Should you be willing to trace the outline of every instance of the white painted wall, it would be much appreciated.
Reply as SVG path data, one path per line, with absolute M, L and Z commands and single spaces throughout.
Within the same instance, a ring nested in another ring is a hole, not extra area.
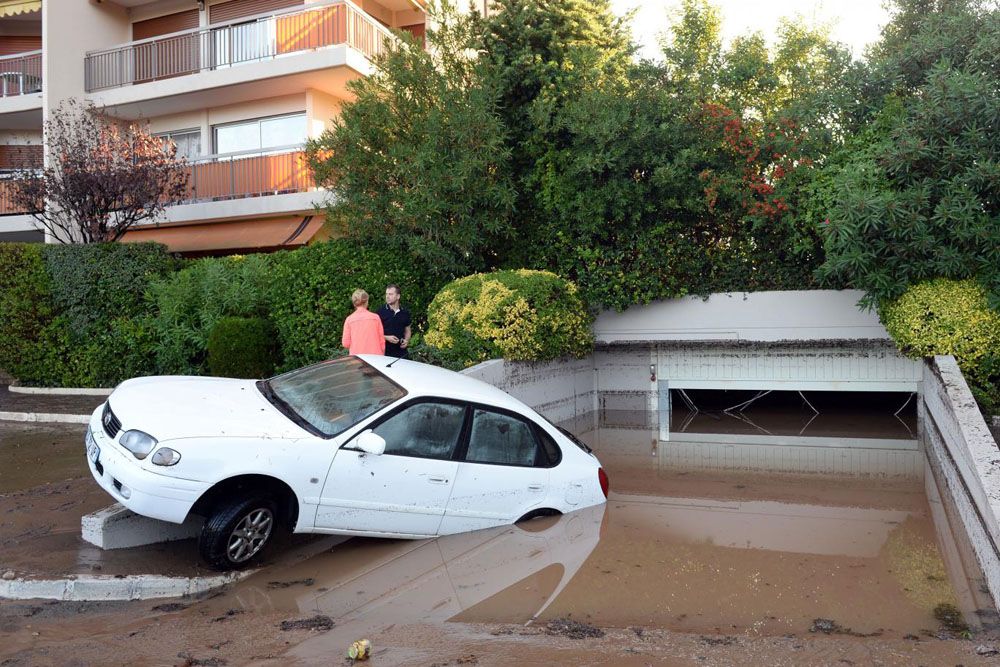
M 953 506 L 970 541 L 994 602 L 1000 599 L 1000 451 L 982 416 L 954 358 L 938 356 L 925 363 L 921 400 L 918 404 L 920 437 L 941 493 Z
M 810 290 L 715 294 L 705 299 L 693 296 L 634 307 L 620 313 L 608 311 L 601 314 L 593 327 L 597 343 L 616 343 L 638 341 L 706 341 L 729 340 L 752 341 L 806 341 L 825 340 L 890 339 L 875 313 L 859 309 L 856 304 L 864 294 L 858 290 Z

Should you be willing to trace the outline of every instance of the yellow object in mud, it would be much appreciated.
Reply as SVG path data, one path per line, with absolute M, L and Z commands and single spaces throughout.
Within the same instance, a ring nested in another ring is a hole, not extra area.
M 347 657 L 353 660 L 366 660 L 370 657 L 372 645 L 369 639 L 362 639 L 352 643 L 348 650 Z

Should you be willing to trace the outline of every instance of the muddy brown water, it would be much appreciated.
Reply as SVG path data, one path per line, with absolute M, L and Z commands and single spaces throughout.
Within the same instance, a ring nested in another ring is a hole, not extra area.
M 683 471 L 656 467 L 632 447 L 626 457 L 607 450 L 628 433 L 619 426 L 582 434 L 596 444 L 611 478 L 612 496 L 606 505 L 511 526 L 423 541 L 354 539 L 299 563 L 270 567 L 221 593 L 163 608 L 164 600 L 116 605 L 0 603 L 0 656 L 11 655 L 12 664 L 64 664 L 71 659 L 99 662 L 109 649 L 133 664 L 182 664 L 181 653 L 226 659 L 232 664 L 330 664 L 355 638 L 375 638 L 380 664 L 445 664 L 474 650 L 479 664 L 619 663 L 644 664 L 641 653 L 661 651 L 664 664 L 734 664 L 749 655 L 766 664 L 833 664 L 839 658 L 889 664 L 988 664 L 955 629 L 943 629 L 934 609 L 956 608 L 976 642 L 995 641 L 991 616 L 975 573 L 956 565 L 954 534 L 936 523 L 922 481 Z M 171 573 L 199 572 L 192 541 L 104 554 L 78 541 L 79 516 L 110 500 L 83 473 L 82 428 L 22 429 L 0 425 L 0 461 L 16 463 L 0 498 L 0 559 L 81 571 L 144 568 Z M 607 629 L 607 640 L 589 640 L 592 653 L 546 637 L 546 622 L 566 616 Z M 332 618 L 333 630 L 282 632 L 280 621 L 310 619 L 318 615 Z M 636 428 L 634 438 L 649 437 L 648 429 Z M 684 654 L 668 660 L 664 651 Z

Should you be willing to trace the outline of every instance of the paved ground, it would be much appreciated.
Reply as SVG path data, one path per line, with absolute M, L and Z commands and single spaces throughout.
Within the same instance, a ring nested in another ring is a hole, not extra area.
M 11 392 L 6 385 L 0 385 L 0 412 L 25 412 L 71 414 L 83 415 L 92 413 L 95 408 L 105 401 L 105 397 L 97 396 L 58 396 L 27 394 Z

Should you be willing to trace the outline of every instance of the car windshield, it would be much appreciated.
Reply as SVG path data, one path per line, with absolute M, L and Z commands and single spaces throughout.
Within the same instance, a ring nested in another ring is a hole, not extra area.
M 257 384 L 266 398 L 293 420 L 317 435 L 332 437 L 406 395 L 406 391 L 370 365 L 355 357 L 346 358 L 325 362 L 293 371 Z

